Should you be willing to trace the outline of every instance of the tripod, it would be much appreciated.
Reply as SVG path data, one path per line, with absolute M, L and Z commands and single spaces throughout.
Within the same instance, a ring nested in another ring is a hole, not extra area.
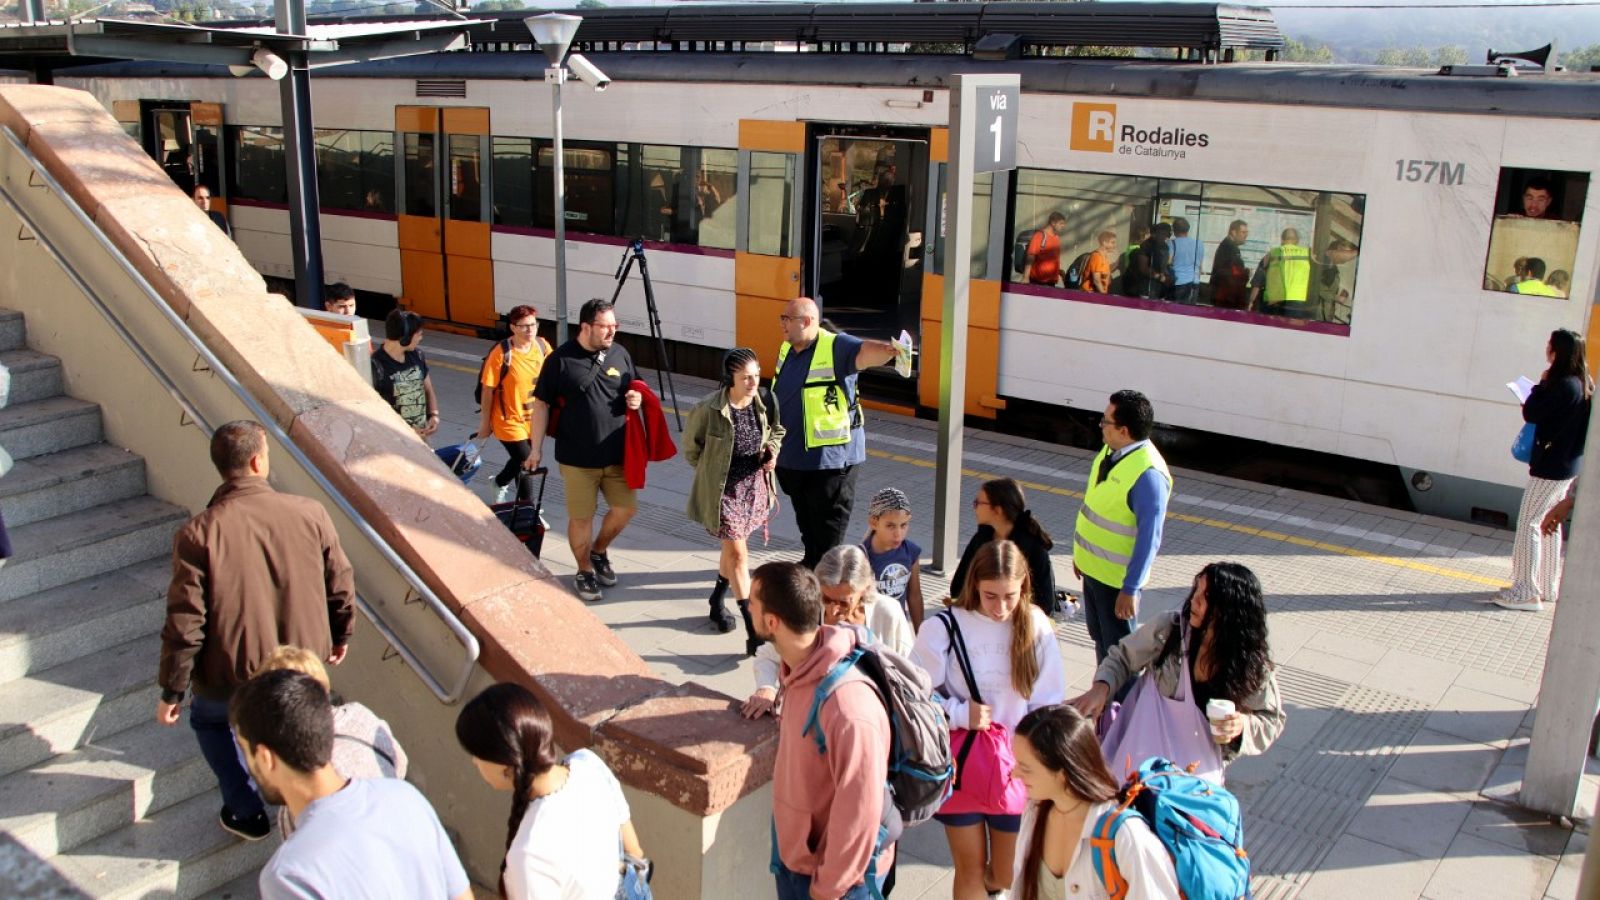
M 660 318 L 646 259 L 643 238 L 636 238 L 626 247 L 619 263 L 615 277 L 617 284 L 611 300 L 615 304 L 626 282 L 635 262 L 637 262 L 641 276 L 651 335 L 656 344 L 658 384 L 663 398 L 669 399 L 680 434 L 683 428 L 671 374 L 671 366 L 663 336 Z

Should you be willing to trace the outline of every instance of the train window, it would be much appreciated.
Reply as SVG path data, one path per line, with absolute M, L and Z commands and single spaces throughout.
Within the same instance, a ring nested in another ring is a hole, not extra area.
M 448 138 L 449 178 L 449 190 L 447 208 L 448 218 L 458 221 L 482 222 L 482 137 L 478 135 L 450 134 Z
M 576 231 L 609 235 L 614 234 L 615 213 L 614 204 L 614 167 L 616 146 L 607 144 L 576 144 L 568 142 L 563 147 L 565 189 L 564 206 L 566 227 Z M 535 225 L 550 228 L 554 226 L 553 168 L 554 152 L 551 142 L 539 140 L 536 166 Z
M 494 137 L 492 143 L 493 223 L 512 226 L 529 227 L 533 225 L 534 194 L 533 161 L 533 139 L 517 137 Z
M 797 156 L 793 154 L 758 151 L 751 151 L 750 156 L 750 187 L 747 249 L 750 253 L 785 257 L 794 255 L 792 228 L 797 179 Z
M 403 133 L 402 140 L 405 187 L 405 214 L 410 216 L 437 217 L 435 135 L 427 133 Z
M 1483 283 L 1484 289 L 1529 295 L 1565 298 L 1569 295 L 1577 250 L 1580 222 L 1586 199 L 1589 176 L 1583 173 L 1504 167 L 1500 174 Z
M 319 205 L 325 209 L 346 210 L 386 213 L 393 211 L 394 176 L 393 137 L 392 132 L 337 130 L 318 130 L 316 134 Z
M 684 148 L 671 146 L 635 145 L 637 165 L 630 174 L 637 173 L 637 181 L 630 184 L 630 195 L 625 218 L 624 233 L 629 236 L 641 236 L 648 240 L 668 242 L 685 242 L 692 221 L 683 203 L 684 183 Z
M 698 246 L 732 250 L 735 246 L 737 210 L 737 151 L 730 149 L 701 149 L 695 184 L 695 214 Z
M 988 278 L 988 263 L 990 243 L 990 229 L 992 216 L 993 172 L 975 173 L 972 215 L 972 253 L 970 277 L 976 279 Z M 948 164 L 942 162 L 939 166 L 939 194 L 938 203 L 939 217 L 937 242 L 934 248 L 934 273 L 940 275 L 944 274 L 944 258 L 942 244 L 946 237 L 947 196 L 946 187 Z
M 256 126 L 230 126 L 231 143 L 235 151 L 231 155 L 229 198 L 281 203 L 287 203 L 284 151 L 281 128 Z
M 1016 178 L 1015 229 L 1007 278 L 1049 293 L 1081 292 L 1182 305 L 1253 311 L 1271 316 L 1343 326 L 1350 325 L 1365 199 L 1363 195 L 1301 189 L 1149 178 L 1123 175 L 1019 169 Z

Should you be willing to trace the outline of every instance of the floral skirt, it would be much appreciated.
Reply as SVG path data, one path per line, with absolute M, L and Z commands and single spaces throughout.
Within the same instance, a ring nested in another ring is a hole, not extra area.
M 769 516 L 770 496 L 764 471 L 758 470 L 734 483 L 724 491 L 720 504 L 720 527 L 716 537 L 721 540 L 742 540 L 767 523 Z

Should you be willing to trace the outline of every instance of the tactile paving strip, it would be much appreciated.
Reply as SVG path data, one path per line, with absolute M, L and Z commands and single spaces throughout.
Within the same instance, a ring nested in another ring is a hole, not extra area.
M 1290 708 L 1288 728 L 1293 728 L 1296 710 L 1329 710 L 1332 714 L 1278 775 L 1267 784 L 1239 790 L 1253 872 L 1252 889 L 1258 900 L 1292 900 L 1319 865 L 1422 725 L 1429 710 L 1423 703 L 1387 692 L 1351 684 L 1284 665 L 1276 671 L 1284 703 Z

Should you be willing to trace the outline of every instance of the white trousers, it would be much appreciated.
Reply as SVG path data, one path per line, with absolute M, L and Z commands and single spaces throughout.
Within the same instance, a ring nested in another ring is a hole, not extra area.
M 1520 507 L 1513 549 L 1512 567 L 1513 581 L 1508 598 L 1519 603 L 1539 599 L 1553 603 L 1558 597 L 1561 578 L 1561 531 L 1546 535 L 1541 533 L 1541 525 L 1546 514 L 1565 497 L 1575 479 L 1551 480 L 1530 476 Z

